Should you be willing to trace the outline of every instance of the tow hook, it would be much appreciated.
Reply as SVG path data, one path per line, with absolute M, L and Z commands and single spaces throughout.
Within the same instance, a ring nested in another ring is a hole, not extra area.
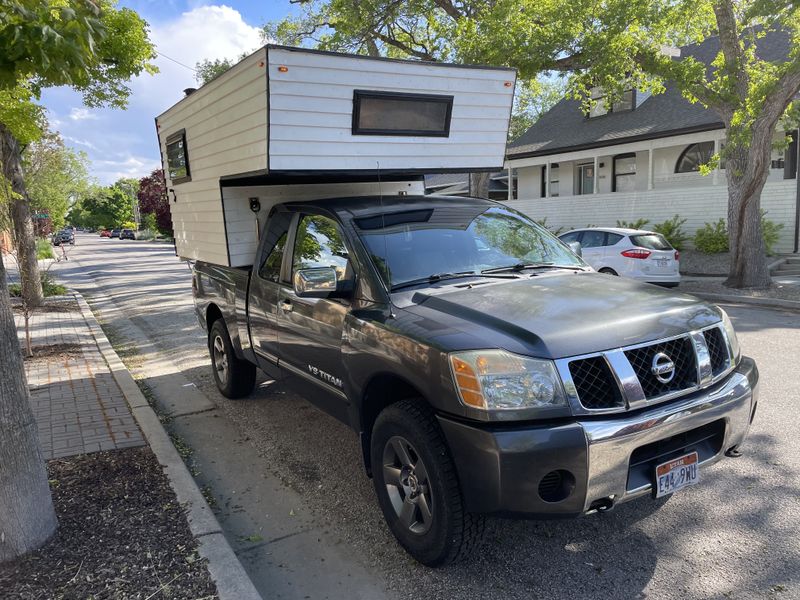
M 725 454 L 726 457 L 737 458 L 742 456 L 742 452 L 739 450 L 737 446 L 733 446 L 726 451 Z

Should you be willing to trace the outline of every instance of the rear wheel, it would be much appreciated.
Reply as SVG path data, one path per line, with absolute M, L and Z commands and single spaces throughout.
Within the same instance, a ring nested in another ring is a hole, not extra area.
M 218 319 L 212 325 L 209 336 L 209 349 L 211 357 L 214 377 L 217 386 L 221 393 L 228 398 L 234 399 L 244 397 L 251 393 L 255 385 L 256 367 L 248 361 L 237 358 L 234 352 L 233 347 L 226 325 L 222 319 Z
M 371 456 L 373 468 L 373 481 L 381 508 L 390 529 L 400 543 L 416 560 L 430 567 L 442 566 L 467 557 L 481 542 L 485 527 L 485 517 L 465 511 L 455 468 L 444 439 L 430 408 L 422 400 L 404 400 L 390 406 L 380 414 L 373 429 L 371 444 Z
M 614 276 L 618 276 L 618 273 L 612 269 L 607 267 L 605 268 L 601 268 L 598 273 L 601 273 L 606 274 Z

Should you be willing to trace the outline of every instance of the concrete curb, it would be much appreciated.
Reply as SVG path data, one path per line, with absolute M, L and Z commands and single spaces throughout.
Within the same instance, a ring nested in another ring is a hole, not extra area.
M 201 556 L 207 559 L 209 572 L 217 587 L 218 596 L 222 600 L 263 600 L 257 591 L 222 532 L 221 526 L 214 515 L 159 420 L 126 367 L 116 353 L 105 335 L 86 301 L 78 291 L 70 290 L 76 299 L 86 322 L 102 355 L 131 408 L 132 412 L 153 452 L 164 469 L 179 502 L 186 507 L 188 524 L 199 545 L 198 550 Z
M 698 292 L 692 290 L 690 293 L 701 298 L 717 302 L 740 304 L 758 306 L 768 308 L 777 308 L 796 311 L 800 312 L 800 301 L 785 300 L 772 298 L 758 298 L 736 295 L 728 295 Z

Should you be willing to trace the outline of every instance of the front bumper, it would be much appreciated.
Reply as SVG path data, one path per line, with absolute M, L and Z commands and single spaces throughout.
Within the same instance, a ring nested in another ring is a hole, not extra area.
M 738 367 L 727 378 L 708 388 L 678 400 L 634 413 L 583 419 L 560 424 L 478 426 L 440 416 L 439 421 L 455 460 L 467 510 L 474 512 L 496 513 L 539 518 L 572 517 L 602 509 L 651 493 L 655 465 L 690 451 L 698 451 L 701 466 L 713 463 L 744 442 L 757 405 L 758 373 L 755 362 L 744 357 Z M 542 492 L 552 490 L 553 472 L 561 473 L 560 491 L 554 495 Z

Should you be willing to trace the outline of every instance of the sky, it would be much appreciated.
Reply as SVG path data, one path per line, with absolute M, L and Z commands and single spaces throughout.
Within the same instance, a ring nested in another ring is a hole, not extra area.
M 150 38 L 159 53 L 155 63 L 161 71 L 156 75 L 143 75 L 130 82 L 132 92 L 127 110 L 107 109 L 91 109 L 84 107 L 80 95 L 67 88 L 48 89 L 42 95 L 42 104 L 47 108 L 51 129 L 60 131 L 65 143 L 75 149 L 86 152 L 91 162 L 90 174 L 105 186 L 122 177 L 140 178 L 161 167 L 154 118 L 180 99 L 185 88 L 198 86 L 191 68 L 204 59 L 228 58 L 234 59 L 263 45 L 259 29 L 266 22 L 283 18 L 294 11 L 288 0 L 230 0 L 227 4 L 190 0 L 121 0 L 119 4 L 137 11 L 150 25 Z

